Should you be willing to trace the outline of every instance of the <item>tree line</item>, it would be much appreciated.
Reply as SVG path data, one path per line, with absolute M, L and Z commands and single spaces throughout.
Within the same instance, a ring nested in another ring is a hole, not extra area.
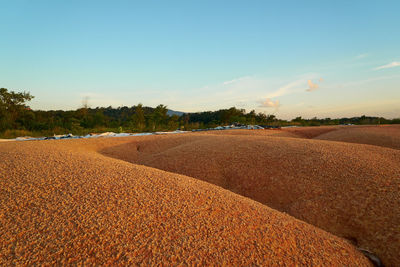
M 30 109 L 26 103 L 34 98 L 30 93 L 9 91 L 5 88 L 0 88 L 0 137 L 12 137 L 24 135 L 30 135 L 34 136 L 70 133 L 80 135 L 95 132 L 113 131 L 118 132 L 145 132 L 201 129 L 236 123 L 241 124 L 280 126 L 292 125 L 305 126 L 348 124 L 385 124 L 400 123 L 400 119 L 387 119 L 379 117 L 369 117 L 365 116 L 350 118 L 332 119 L 328 118 L 320 119 L 316 118 L 306 119 L 299 117 L 289 121 L 279 119 L 274 115 L 269 115 L 262 113 L 257 113 L 253 110 L 247 112 L 243 109 L 232 108 L 213 111 L 187 113 L 180 115 L 169 115 L 167 106 L 161 104 L 154 108 L 146 107 L 141 104 L 130 107 L 103 107 L 89 108 L 87 104 L 77 110 L 51 110 L 47 111 Z

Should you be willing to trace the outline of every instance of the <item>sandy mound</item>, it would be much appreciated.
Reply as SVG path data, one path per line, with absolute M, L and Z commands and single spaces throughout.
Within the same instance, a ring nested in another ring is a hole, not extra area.
M 209 265 L 215 263 L 234 266 L 243 265 L 291 265 L 368 266 L 370 262 L 348 242 L 254 201 L 210 184 L 191 178 L 125 162 L 106 157 L 94 152 L 99 149 L 105 150 L 110 145 L 117 146 L 140 138 L 124 138 L 112 139 L 21 142 L 7 142 L 0 144 L 0 237 L 0 265 L 24 265 L 45 264 L 52 265 L 85 263 L 90 264 L 125 265 L 139 263 L 148 265 L 162 262 L 168 264 L 180 263 Z M 180 141 L 171 137 L 153 137 L 141 139 L 147 142 L 154 139 Z M 142 144 L 135 153 L 148 148 Z M 161 142 L 158 147 L 168 149 Z
M 339 127 L 341 126 L 318 126 L 316 127 L 300 127 L 286 128 L 282 128 L 282 132 L 286 133 L 287 138 L 288 137 L 295 137 L 306 138 L 311 139 L 326 133 L 333 132 L 341 128 Z
M 395 265 L 400 249 L 400 232 L 398 228 L 400 224 L 400 151 L 376 146 L 272 136 L 223 135 L 220 131 L 217 135 L 207 134 L 189 134 L 173 137 L 138 139 L 130 143 L 103 149 L 102 153 L 116 158 L 194 177 L 215 184 L 289 214 L 337 235 L 350 239 L 360 247 L 366 248 L 376 253 L 388 265 Z M 257 133 L 259 131 L 247 131 Z
M 282 128 L 282 130 L 274 134 L 271 133 L 267 135 L 285 137 L 291 137 L 300 138 L 315 139 L 344 142 L 373 145 L 397 149 L 400 149 L 400 125 L 353 126 L 331 126 L 307 127 Z M 250 132 L 246 135 L 252 134 Z
M 326 140 L 346 142 L 354 143 L 367 144 L 386 147 L 397 149 L 400 149 L 400 125 L 384 125 L 380 126 L 359 126 L 341 127 L 339 130 L 320 135 L 316 139 Z

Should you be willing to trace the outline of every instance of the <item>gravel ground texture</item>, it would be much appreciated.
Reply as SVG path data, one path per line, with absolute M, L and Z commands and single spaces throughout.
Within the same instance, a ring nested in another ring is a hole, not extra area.
M 169 265 L 219 264 L 224 265 L 288 265 L 368 266 L 370 263 L 354 246 L 365 248 L 377 254 L 387 266 L 395 266 L 400 249 L 399 174 L 400 151 L 384 147 L 337 142 L 292 138 L 295 134 L 277 130 L 266 131 L 248 130 L 180 134 L 182 135 L 42 141 L 0 142 L 0 265 L 69 264 L 107 265 L 148 264 L 165 263 Z M 349 238 L 354 244 L 340 237 Z
M 198 134 L 189 134 L 171 137 L 143 139 L 118 146 L 102 149 L 101 153 L 119 159 L 193 177 L 222 187 L 238 194 L 245 196 L 337 235 L 352 241 L 357 246 L 372 251 L 380 257 L 387 266 L 397 265 L 400 245 L 400 150 L 379 146 L 382 140 L 376 140 L 375 145 L 369 145 L 299 138 L 281 137 L 287 134 L 286 130 L 280 131 L 262 131 L 240 130 L 238 131 L 217 131 Z M 318 136 L 316 132 L 327 134 L 348 130 L 344 127 L 335 127 L 322 131 L 317 127 L 301 129 L 306 132 L 302 136 Z M 366 131 L 364 127 L 355 127 L 354 130 Z
M 338 131 L 334 131 L 319 135 L 316 139 L 336 141 L 355 143 L 366 144 L 381 146 L 396 149 L 400 149 L 400 125 L 384 125 L 380 126 L 358 126 L 340 127 Z

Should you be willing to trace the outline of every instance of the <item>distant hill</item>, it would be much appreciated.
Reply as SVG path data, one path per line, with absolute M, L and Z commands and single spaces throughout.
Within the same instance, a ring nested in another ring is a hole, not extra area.
M 181 116 L 186 113 L 184 112 L 176 111 L 168 109 L 167 114 L 167 115 L 171 116 L 174 115 Z

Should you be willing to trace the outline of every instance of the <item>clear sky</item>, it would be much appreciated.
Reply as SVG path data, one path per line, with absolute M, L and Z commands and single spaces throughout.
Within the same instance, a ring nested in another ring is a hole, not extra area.
M 280 118 L 309 117 L 334 117 L 366 115 L 392 117 L 400 117 L 400 1 L 204 1 L 168 1 L 34 0 L 0 0 L 1 21 L 0 26 L 0 86 L 16 91 L 28 91 L 36 97 L 29 105 L 34 109 L 75 109 L 81 106 L 83 98 L 88 97 L 90 106 L 132 106 L 140 102 L 150 107 L 163 103 L 173 110 L 190 112 L 221 109 L 233 106 L 276 115 Z

